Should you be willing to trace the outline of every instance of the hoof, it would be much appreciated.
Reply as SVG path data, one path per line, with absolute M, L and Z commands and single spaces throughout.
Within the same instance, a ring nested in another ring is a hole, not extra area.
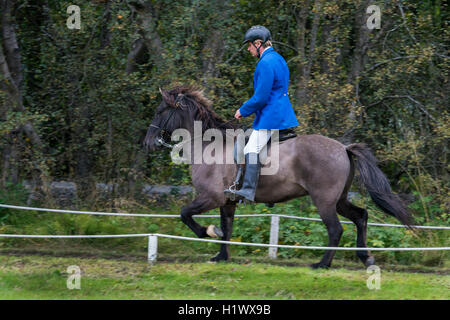
M 219 253 L 220 254 L 218 254 L 214 257 L 210 259 L 211 264 L 212 263 L 226 261 L 228 260 L 227 257 L 224 256 Z
M 320 263 L 316 263 L 309 266 L 314 269 L 319 269 L 319 268 L 323 269 L 327 269 L 331 266 L 318 262 Z
M 213 225 L 209 225 L 206 232 L 208 236 L 212 237 L 213 238 L 221 238 L 223 237 L 223 233 L 220 229 Z
M 369 256 L 366 260 L 364 264 L 365 264 L 366 267 L 368 267 L 375 264 L 375 260 L 373 256 Z

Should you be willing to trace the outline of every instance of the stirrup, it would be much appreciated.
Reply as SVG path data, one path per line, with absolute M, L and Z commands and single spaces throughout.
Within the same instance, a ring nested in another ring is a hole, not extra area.
M 239 196 L 238 200 L 235 191 L 239 191 L 237 190 L 236 189 L 236 185 L 234 182 L 229 188 L 224 191 L 230 191 L 226 193 L 225 192 L 225 197 L 232 201 L 234 201 L 238 203 L 238 205 L 244 205 L 248 203 L 252 203 L 252 202 L 241 196 Z
M 236 199 L 236 193 L 235 195 L 236 189 L 236 183 L 234 182 L 229 188 L 225 190 L 225 197 L 231 200 L 231 201 L 235 201 Z M 227 191 L 229 192 L 226 192 Z
M 238 166 L 237 174 L 235 179 L 228 189 L 224 190 L 225 194 L 225 197 L 231 200 L 232 201 L 236 201 L 236 196 L 235 192 L 237 191 L 237 187 L 240 183 L 240 182 L 242 175 L 242 167 L 240 166 Z
M 225 191 L 230 191 L 229 193 L 225 193 L 225 197 L 231 201 L 234 201 L 238 203 L 238 205 L 244 204 L 244 207 L 247 202 L 245 198 L 241 197 L 240 196 L 238 201 L 236 198 L 236 194 L 232 191 L 236 191 L 235 187 L 234 183 L 230 188 Z M 232 188 L 234 189 L 231 189 Z

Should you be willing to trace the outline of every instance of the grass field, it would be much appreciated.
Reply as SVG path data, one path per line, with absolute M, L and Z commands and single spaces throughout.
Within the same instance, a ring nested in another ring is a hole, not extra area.
M 194 262 L 176 262 L 170 263 L 160 262 L 150 267 L 143 258 L 135 261 L 97 258 L 60 257 L 36 255 L 10 255 L 2 254 L 0 258 L 0 299 L 195 299 L 381 299 L 450 299 L 450 277 L 444 269 L 425 269 L 426 273 L 390 271 L 381 265 L 381 288 L 377 290 L 368 290 L 367 280 L 370 275 L 361 265 L 337 261 L 334 268 L 327 270 L 313 270 L 305 266 L 297 266 L 290 259 L 291 266 L 263 263 L 247 260 L 235 262 L 214 264 Z M 81 270 L 80 289 L 67 290 L 67 267 L 77 265 Z

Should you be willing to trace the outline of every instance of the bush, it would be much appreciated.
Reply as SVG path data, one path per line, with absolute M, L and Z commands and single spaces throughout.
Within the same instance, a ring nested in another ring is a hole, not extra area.
M 0 189 L 0 204 L 20 205 L 26 202 L 27 196 L 28 196 L 28 192 L 23 185 L 19 184 L 16 185 L 11 183 L 6 183 L 5 188 Z M 0 226 L 11 223 L 15 223 L 17 216 L 17 210 L 13 209 L 6 208 L 0 207 Z

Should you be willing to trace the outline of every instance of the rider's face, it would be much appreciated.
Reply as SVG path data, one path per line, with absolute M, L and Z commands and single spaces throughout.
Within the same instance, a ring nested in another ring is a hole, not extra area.
M 250 42 L 248 42 L 248 51 L 253 55 L 251 56 L 257 57 L 257 48 L 261 46 L 260 41 L 255 41 L 255 43 L 254 44 Z

